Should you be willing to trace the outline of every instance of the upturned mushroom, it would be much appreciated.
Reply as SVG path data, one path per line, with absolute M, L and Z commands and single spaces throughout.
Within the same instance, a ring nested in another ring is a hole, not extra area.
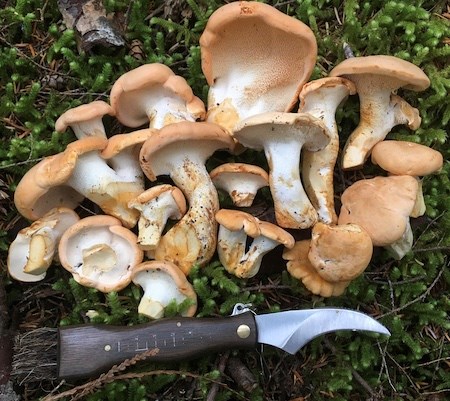
M 342 168 L 347 169 L 358 168 L 363 165 L 374 145 L 383 140 L 393 127 L 400 124 L 408 124 L 409 129 L 417 129 L 420 125 L 421 120 L 418 111 L 401 98 L 391 93 L 401 88 L 417 91 L 424 91 L 430 84 L 429 79 L 421 69 L 413 64 L 393 56 L 377 55 L 378 56 L 356 57 L 346 59 L 335 67 L 330 73 L 331 77 L 341 76 L 351 80 L 356 86 L 360 102 L 360 121 L 358 126 L 351 134 L 346 143 L 343 153 Z
M 400 259 L 411 249 L 413 237 L 410 225 L 409 218 L 416 200 L 418 188 L 417 180 L 410 176 L 389 176 L 361 180 L 354 183 L 344 191 L 341 197 L 342 205 L 338 221 L 339 225 L 352 223 L 360 226 L 368 233 L 374 246 L 389 247 L 395 258 Z
M 310 240 L 304 240 L 296 242 L 292 249 L 284 250 L 283 257 L 287 262 L 287 270 L 291 276 L 301 281 L 304 286 L 313 294 L 325 297 L 338 296 L 343 294 L 349 283 L 344 281 L 333 283 L 325 280 L 319 275 L 309 259 Z
M 317 44 L 313 33 L 310 28 L 295 18 L 289 16 L 266 4 L 253 1 L 236 1 L 222 6 L 211 15 L 200 39 L 203 72 L 209 85 L 207 121 L 217 123 L 231 132 L 238 121 L 254 115 L 270 111 L 288 112 L 294 107 L 301 87 L 308 79 L 314 67 L 317 54 Z
M 317 220 L 317 212 L 311 204 L 304 190 L 300 177 L 300 156 L 302 148 L 312 151 L 317 151 L 324 148 L 330 140 L 330 135 L 324 124 L 317 118 L 305 113 L 280 113 L 272 112 L 258 115 L 245 119 L 236 126 L 233 135 L 243 145 L 253 149 L 264 150 L 269 166 L 269 180 L 270 190 L 273 198 L 276 220 L 278 225 L 284 228 L 307 228 L 315 224 Z
M 180 189 L 171 185 L 165 184 L 161 184 L 153 187 L 140 194 L 138 197 L 130 201 L 128 205 L 140 212 L 140 217 L 138 223 L 139 232 L 138 237 L 138 244 L 141 249 L 146 250 L 154 250 L 160 241 L 161 235 L 169 219 L 173 219 L 180 220 L 187 210 L 185 198 Z
M 137 238 L 135 234 L 123 226 L 119 220 L 111 216 L 101 215 L 96 215 L 82 219 L 64 232 L 59 244 L 59 258 L 62 266 L 71 273 L 76 281 L 81 285 L 98 289 L 103 292 L 119 291 L 127 286 L 131 281 L 131 273 L 134 267 L 143 261 L 143 252 L 137 245 Z
M 76 107 L 68 110 L 57 119 L 55 123 L 55 130 L 58 132 L 65 132 L 69 126 L 70 126 L 78 139 L 92 136 L 104 138 L 106 139 L 107 137 L 102 119 L 106 115 L 114 116 L 114 112 L 111 106 L 107 103 L 103 101 L 93 101 L 93 102 Z
M 188 211 L 161 239 L 158 246 L 155 250 L 154 255 L 157 260 L 167 260 L 173 262 L 187 274 L 196 263 L 201 266 L 209 261 L 214 254 L 217 240 L 217 224 L 214 217 L 219 208 L 218 194 L 210 178 L 204 162 L 217 150 L 222 149 L 234 150 L 234 140 L 224 129 L 215 124 L 207 123 L 181 122 L 166 126 L 146 141 L 142 147 L 140 155 L 141 167 L 145 174 L 151 181 L 155 181 L 158 175 L 169 175 L 175 184 L 184 194 L 189 205 Z
M 56 256 L 59 242 L 62 235 L 68 228 L 79 220 L 78 216 L 73 210 L 65 208 L 56 208 L 51 210 L 28 227 L 21 230 L 9 247 L 7 263 L 9 275 L 14 279 L 25 282 L 35 282 L 44 279 L 47 271 Z
M 334 192 L 333 181 L 334 170 L 339 150 L 339 137 L 335 117 L 336 110 L 348 96 L 356 93 L 355 85 L 349 80 L 338 77 L 328 77 L 309 82 L 303 86 L 299 96 L 300 101 L 299 112 L 310 114 L 322 120 L 330 135 L 330 142 L 323 149 L 316 152 L 311 152 L 307 150 L 303 153 L 302 170 L 302 178 L 305 190 L 318 215 L 318 220 L 328 224 L 334 224 L 338 221 L 334 205 Z
M 110 98 L 111 105 L 118 120 L 123 124 L 130 127 L 138 127 L 149 122 L 149 127 L 158 129 L 168 124 L 180 121 L 194 121 L 205 118 L 205 107 L 202 101 L 193 94 L 192 90 L 184 78 L 175 74 L 168 66 L 157 63 L 143 65 L 124 74 L 115 82 L 111 89 Z
M 182 271 L 173 263 L 166 261 L 148 261 L 140 264 L 133 268 L 132 275 L 132 279 L 133 283 L 140 286 L 144 292 L 138 307 L 138 313 L 142 314 L 152 319 L 158 319 L 164 317 L 164 310 L 171 302 L 175 301 L 178 305 L 188 299 L 192 302 L 189 307 L 181 313 L 182 316 L 191 317 L 195 314 L 197 307 L 197 296 L 193 288 Z
M 269 185 L 269 177 L 266 171 L 260 167 L 243 163 L 225 163 L 217 167 L 210 172 L 210 176 L 215 187 L 223 190 L 227 192 L 236 206 L 241 207 L 247 207 L 251 206 L 258 190 L 261 188 Z
M 138 218 L 138 212 L 128 208 L 128 201 L 134 198 L 144 190 L 142 183 L 135 182 L 133 175 L 131 180 L 125 180 L 114 171 L 101 156 L 100 152 L 106 148 L 109 140 L 99 137 L 86 137 L 69 144 L 63 152 L 46 158 L 31 168 L 20 181 L 16 189 L 14 199 L 16 207 L 22 215 L 31 220 L 35 220 L 54 207 L 63 206 L 75 208 L 81 200 L 85 197 L 96 203 L 107 213 L 120 219 L 129 227 L 135 226 Z
M 219 258 L 222 264 L 229 273 L 241 278 L 247 278 L 252 277 L 257 274 L 260 268 L 263 256 L 279 245 L 283 245 L 287 248 L 292 248 L 295 242 L 291 234 L 274 224 L 260 220 L 252 215 L 241 211 L 223 209 L 216 213 L 216 219 L 219 224 L 218 244 L 217 249 Z M 247 251 L 246 249 L 247 237 L 254 238 Z

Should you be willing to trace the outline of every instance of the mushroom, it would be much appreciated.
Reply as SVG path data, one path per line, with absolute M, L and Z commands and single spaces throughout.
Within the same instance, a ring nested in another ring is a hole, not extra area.
M 371 156 L 372 163 L 378 165 L 390 174 L 395 175 L 408 175 L 416 177 L 419 185 L 417 199 L 414 207 L 410 217 L 419 217 L 425 213 L 425 206 L 422 189 L 422 182 L 419 177 L 435 173 L 441 169 L 443 165 L 443 157 L 441 153 L 421 144 L 405 141 L 397 141 L 391 140 L 377 143 L 373 148 Z
M 59 256 L 62 266 L 71 273 L 76 281 L 81 285 L 98 289 L 103 292 L 119 291 L 127 286 L 131 280 L 131 272 L 135 266 L 143 261 L 143 252 L 137 245 L 137 238 L 135 234 L 123 226 L 119 220 L 112 216 L 100 215 L 83 218 L 64 232 L 59 244 Z
M 28 227 L 21 230 L 9 247 L 7 263 L 10 276 L 17 280 L 25 282 L 35 282 L 44 279 L 47 271 L 55 257 L 59 242 L 62 235 L 68 228 L 79 220 L 78 216 L 73 210 L 61 207 L 52 209 L 47 213 Z
M 322 120 L 330 134 L 330 142 L 323 149 L 316 152 L 305 151 L 303 155 L 302 170 L 302 178 L 305 190 L 318 215 L 318 220 L 328 224 L 334 224 L 338 221 L 334 206 L 334 193 L 333 182 L 334 168 L 339 150 L 339 137 L 335 117 L 336 109 L 348 96 L 356 93 L 355 85 L 349 80 L 338 77 L 328 77 L 309 82 L 303 86 L 299 96 L 300 101 L 299 112 L 308 113 Z
M 69 144 L 64 152 L 45 158 L 28 171 L 17 186 L 14 199 L 16 207 L 22 215 L 31 220 L 35 220 L 40 217 L 53 207 L 62 206 L 73 208 L 85 197 L 99 205 L 105 213 L 109 214 L 121 219 L 126 226 L 131 227 L 136 224 L 138 217 L 138 212 L 127 207 L 128 201 L 134 198 L 144 190 L 142 183 L 134 182 L 133 173 L 130 182 L 121 178 L 107 163 L 99 154 L 107 145 L 109 140 L 98 137 L 86 137 Z
M 55 130 L 58 132 L 65 132 L 69 125 L 78 139 L 92 136 L 104 138 L 107 138 L 102 120 L 102 116 L 109 115 L 113 116 L 114 112 L 111 106 L 107 103 L 103 101 L 93 101 L 93 102 L 76 107 L 68 110 L 57 119 L 55 123 Z
M 165 125 L 184 120 L 191 121 L 205 118 L 205 107 L 202 101 L 193 94 L 192 90 L 185 79 L 175 74 L 168 66 L 156 63 L 141 66 L 126 73 L 119 77 L 112 87 L 110 95 L 110 102 L 118 120 L 123 124 L 130 127 L 138 127 L 148 122 L 151 128 L 161 128 Z
M 291 234 L 279 227 L 271 223 L 262 221 L 251 215 L 241 211 L 223 209 L 216 213 L 216 219 L 219 224 L 218 244 L 217 248 L 219 259 L 228 272 L 240 278 L 247 278 L 255 276 L 258 272 L 260 268 L 263 256 L 280 244 L 288 248 L 292 248 L 295 241 Z M 254 239 L 246 252 L 246 248 L 247 236 Z
M 187 275 L 194 264 L 203 265 L 207 263 L 214 254 L 217 240 L 217 224 L 214 217 L 219 208 L 218 194 L 210 178 L 205 166 L 206 161 L 217 149 L 226 149 L 233 150 L 234 146 L 233 138 L 222 128 L 216 124 L 187 122 L 188 121 L 167 125 L 147 140 L 142 147 L 140 155 L 141 167 L 145 174 L 151 181 L 155 181 L 158 175 L 169 175 L 175 184 L 184 194 L 189 205 L 189 209 L 182 219 L 173 226 L 161 239 L 154 253 L 156 260 L 168 260 L 174 263 Z
M 409 221 L 409 217 L 414 207 L 417 195 L 418 187 L 417 180 L 413 177 L 404 175 L 400 176 L 379 177 L 361 180 L 354 183 L 344 191 L 341 197 L 342 205 L 338 221 L 339 225 L 352 223 L 360 226 L 368 233 L 374 246 L 389 247 L 397 259 L 401 259 L 412 247 L 412 233 Z
M 408 124 L 409 129 L 417 129 L 420 125 L 421 120 L 419 116 L 418 111 L 401 98 L 391 93 L 401 88 L 417 91 L 425 90 L 430 84 L 429 79 L 421 69 L 413 64 L 393 56 L 377 55 L 378 56 L 355 57 L 344 60 L 330 72 L 330 77 L 343 76 L 355 83 L 360 101 L 360 121 L 358 126 L 352 133 L 348 139 L 343 152 L 342 168 L 346 169 L 357 168 L 363 165 L 374 145 L 383 140 L 393 127 L 400 124 Z
M 186 202 L 183 194 L 180 189 L 171 185 L 165 184 L 152 187 L 139 195 L 139 196 L 128 203 L 129 207 L 136 209 L 140 212 L 140 217 L 138 223 L 139 230 L 138 241 L 139 247 L 144 250 L 154 250 L 160 241 L 161 235 L 169 218 L 180 220 L 187 210 Z
M 312 236 L 308 258 L 320 276 L 325 280 L 332 283 L 349 282 L 359 276 L 367 267 L 371 259 L 373 251 L 373 247 L 371 239 L 367 232 L 359 226 L 355 224 L 348 224 L 332 226 L 319 222 L 312 228 Z
M 118 134 L 109 138 L 108 143 L 105 149 L 103 149 L 100 155 L 112 168 L 120 179 L 126 182 L 133 182 L 138 185 L 144 191 L 144 175 L 140 167 L 139 158 L 139 153 L 143 143 L 152 135 L 157 131 L 149 128 L 140 130 L 124 134 Z
M 276 221 L 279 226 L 286 228 L 306 228 L 312 226 L 317 220 L 317 214 L 310 202 L 303 188 L 300 178 L 300 155 L 302 148 L 312 151 L 323 149 L 329 141 L 330 137 L 327 129 L 319 119 L 309 114 L 303 113 L 284 113 L 270 112 L 247 118 L 237 125 L 233 134 L 237 140 L 245 146 L 253 149 L 264 150 L 269 166 L 269 184 L 274 203 Z
M 144 289 L 144 293 L 138 307 L 138 313 L 142 314 L 152 319 L 158 319 L 163 317 L 165 307 L 174 300 L 178 305 L 182 303 L 187 299 L 191 300 L 190 306 L 184 311 L 181 312 L 182 316 L 191 317 L 195 314 L 197 307 L 197 296 L 192 286 L 187 280 L 183 272 L 174 264 L 168 261 L 146 261 L 134 267 L 132 273 L 132 282 Z
M 333 283 L 324 279 L 319 275 L 309 259 L 310 240 L 303 240 L 295 243 L 295 245 L 290 249 L 285 250 L 283 253 L 283 257 L 287 262 L 287 269 L 291 276 L 301 281 L 306 288 L 314 294 L 326 297 L 337 296 L 342 295 L 349 284 L 349 282 L 344 281 Z
M 217 123 L 231 132 L 238 121 L 254 115 L 270 111 L 289 111 L 294 107 L 301 87 L 308 79 L 314 67 L 317 54 L 317 44 L 313 33 L 310 28 L 297 19 L 286 15 L 273 7 L 259 2 L 236 1 L 222 6 L 211 15 L 200 39 L 203 72 L 209 85 L 207 121 Z
M 260 167 L 242 163 L 226 163 L 217 167 L 210 172 L 211 179 L 216 188 L 225 190 L 230 196 L 234 204 L 239 207 L 247 207 L 251 206 L 258 190 L 261 188 L 269 185 L 269 177 L 266 171 Z

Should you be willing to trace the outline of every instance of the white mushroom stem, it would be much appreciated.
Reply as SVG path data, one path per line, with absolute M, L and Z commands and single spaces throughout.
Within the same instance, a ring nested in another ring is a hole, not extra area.
M 179 166 L 171 169 L 170 176 L 176 185 L 185 195 L 190 208 L 182 219 L 163 236 L 155 252 L 155 259 L 160 260 L 171 260 L 181 268 L 186 274 L 194 263 L 202 264 L 210 260 L 215 250 L 217 233 L 217 224 L 214 217 L 219 208 L 218 194 L 204 165 L 205 156 L 192 154 L 189 159 L 180 160 Z M 183 256 L 182 260 L 178 260 L 178 254 Z
M 247 236 L 243 230 L 236 232 L 231 231 L 220 225 L 218 239 L 218 253 L 220 261 L 229 272 L 236 275 L 237 277 L 248 278 L 252 277 L 258 273 L 262 261 L 262 257 L 281 243 L 261 235 L 253 240 L 247 252 L 245 252 L 245 245 Z M 230 256 L 230 252 L 234 254 Z
M 247 228 L 243 227 L 239 230 L 231 230 L 224 226 L 225 221 L 219 226 L 219 230 L 217 250 L 220 261 L 228 272 L 238 277 L 246 278 L 252 277 L 258 273 L 263 258 L 266 254 L 279 245 L 282 244 L 289 248 L 294 247 L 294 238 L 287 232 L 274 224 L 258 220 L 254 218 L 255 225 L 256 223 L 257 233 L 250 224 Z M 246 253 L 247 236 L 254 237 Z M 249 229 L 253 229 L 254 232 L 250 234 Z
M 220 262 L 228 271 L 232 272 L 235 270 L 235 266 L 239 263 L 245 253 L 246 242 L 248 237 L 244 229 L 236 231 L 230 230 L 220 224 L 218 235 L 218 241 L 217 250 Z
M 418 110 L 414 108 L 401 98 L 390 93 L 399 86 L 392 79 L 385 77 L 381 80 L 371 83 L 368 77 L 355 75 L 351 78 L 356 84 L 360 101 L 360 121 L 358 126 L 352 133 L 348 139 L 343 152 L 342 168 L 346 169 L 357 168 L 362 166 L 369 155 L 371 150 L 375 144 L 383 140 L 394 126 L 401 124 L 408 124 L 409 128 L 416 129 L 420 126 L 420 118 Z
M 264 150 L 269 166 L 269 184 L 274 203 L 275 216 L 278 226 L 285 228 L 307 228 L 315 224 L 317 220 L 317 213 L 307 196 L 300 179 L 300 155 L 303 148 L 312 151 L 323 149 L 329 143 L 329 133 L 325 126 L 318 118 L 306 113 L 281 113 L 271 112 L 261 114 L 242 121 L 235 129 L 233 135 L 242 145 L 259 150 Z
M 129 148 L 123 150 L 119 153 L 113 157 L 108 160 L 109 163 L 117 175 L 122 180 L 128 182 L 134 182 L 138 185 L 144 188 L 144 175 L 140 167 L 139 158 L 137 153 L 133 148 Z
M 84 154 L 79 157 L 75 169 L 65 185 L 70 186 L 80 193 L 100 206 L 104 212 L 118 218 L 128 227 L 134 226 L 137 220 L 137 212 L 127 207 L 128 201 L 135 197 L 144 190 L 143 182 L 135 182 L 136 173 L 130 167 L 128 177 L 130 181 L 123 179 L 124 173 L 121 176 L 109 166 L 99 155 L 97 151 L 93 151 Z
M 302 145 L 301 141 L 289 140 L 291 141 L 273 142 L 266 145 L 264 149 L 270 168 L 269 179 L 270 190 L 275 203 L 275 214 L 277 222 L 281 227 L 290 228 L 305 228 L 313 226 L 317 220 L 317 213 L 308 198 L 301 182 L 300 175 L 300 156 Z
M 393 258 L 397 260 L 401 260 L 412 248 L 413 242 L 413 234 L 410 223 L 408 218 L 405 231 L 401 238 L 393 243 L 384 247 L 390 254 Z
M 330 136 L 330 143 L 324 148 L 316 152 L 304 151 L 302 165 L 302 177 L 305 190 L 311 202 L 314 206 L 317 212 L 318 220 L 328 224 L 337 223 L 337 216 L 334 207 L 334 190 L 333 181 L 334 170 L 339 150 L 339 139 L 335 116 L 336 110 L 341 103 L 348 95 L 351 89 L 350 82 L 346 85 L 338 82 L 333 85 L 322 87 L 313 92 L 307 94 L 304 104 L 300 107 L 299 111 L 310 114 L 321 119 L 324 124 L 328 129 Z
M 101 115 L 100 117 L 87 121 L 81 121 L 76 123 L 72 123 L 70 126 L 78 139 L 81 139 L 85 137 L 94 136 L 105 138 L 107 137 Z
M 87 137 L 98 137 L 107 139 L 107 137 L 103 123 L 102 117 L 106 115 L 112 115 L 114 114 L 113 110 L 109 104 L 103 101 L 94 101 L 68 110 L 59 117 L 55 123 L 55 130 L 59 132 L 64 132 L 70 126 L 78 139 L 81 139 Z
M 171 301 L 175 300 L 177 304 L 181 303 L 187 298 L 179 290 L 177 285 L 169 274 L 163 271 L 151 270 L 140 274 L 144 274 L 138 280 L 134 280 L 143 288 L 144 292 L 138 307 L 138 313 L 142 314 L 153 319 L 158 319 L 164 317 L 164 309 Z
M 140 211 L 140 217 L 138 223 L 139 232 L 138 237 L 138 243 L 140 248 L 144 250 L 154 250 L 157 246 L 161 238 L 161 235 L 169 218 L 178 219 L 178 220 L 182 218 L 182 213 L 179 207 L 173 197 L 172 191 L 166 191 L 154 198 L 144 204 L 132 201 L 128 204 L 132 207 Z
M 182 99 L 174 95 L 171 91 L 165 90 L 161 90 L 162 93 L 158 94 L 152 94 L 156 97 L 153 99 L 149 96 L 146 100 L 146 113 L 150 122 L 149 127 L 152 128 L 159 129 L 169 124 L 181 121 L 195 121 L 196 117 L 186 110 L 186 102 Z

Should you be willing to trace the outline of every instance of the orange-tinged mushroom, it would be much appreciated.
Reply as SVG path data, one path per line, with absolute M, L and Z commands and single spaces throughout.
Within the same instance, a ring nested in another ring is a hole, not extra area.
M 231 131 L 237 122 L 254 115 L 270 111 L 289 112 L 295 105 L 301 87 L 308 79 L 314 67 L 317 54 L 317 44 L 313 33 L 310 28 L 297 19 L 289 16 L 266 4 L 253 1 L 236 1 L 222 6 L 211 15 L 200 39 L 203 72 L 209 85 L 207 121 L 216 123 Z
M 421 69 L 413 64 L 393 56 L 377 55 L 376 56 L 358 57 L 349 58 L 337 65 L 330 73 L 330 77 L 342 76 L 352 81 L 356 86 L 360 102 L 360 121 L 358 126 L 352 133 L 348 139 L 343 152 L 342 165 L 344 169 L 361 168 L 375 144 L 383 140 L 393 127 L 400 124 L 408 124 L 409 129 L 417 129 L 420 125 L 421 121 L 418 111 L 401 98 L 393 94 L 399 87 L 415 91 L 424 91 L 430 84 L 429 79 Z
M 137 246 L 137 238 L 135 234 L 123 226 L 119 220 L 111 216 L 97 215 L 82 219 L 64 232 L 59 244 L 59 256 L 62 266 L 71 273 L 76 281 L 83 286 L 92 287 L 104 292 L 118 291 L 126 287 L 131 281 L 131 270 L 143 260 L 143 251 Z
M 173 263 L 166 261 L 146 261 L 134 267 L 131 276 L 133 283 L 143 288 L 144 292 L 138 307 L 138 312 L 152 319 L 158 319 L 164 317 L 164 310 L 167 305 L 173 301 L 180 304 L 187 299 L 191 299 L 191 305 L 185 310 L 181 312 L 182 316 L 191 317 L 195 314 L 197 307 L 197 296 L 194 289 L 187 279 L 183 272 Z
M 168 125 L 163 128 L 144 143 L 140 153 L 141 167 L 148 178 L 154 182 L 159 175 L 169 175 L 175 184 L 185 195 L 189 208 L 187 212 L 161 239 L 154 253 L 155 259 L 172 261 L 187 274 L 195 264 L 202 266 L 208 262 L 214 254 L 217 240 L 217 224 L 214 218 L 215 213 L 219 210 L 218 194 L 210 178 L 205 166 L 206 161 L 216 150 L 223 149 L 234 150 L 234 139 L 219 125 L 202 122 L 181 122 Z
M 110 98 L 111 104 L 118 120 L 123 124 L 130 127 L 138 127 L 149 122 L 150 128 L 160 128 L 171 123 L 182 121 L 194 121 L 205 117 L 205 107 L 202 101 L 193 94 L 192 90 L 185 79 L 175 74 L 168 66 L 157 63 L 143 65 L 124 74 L 115 82 L 111 90 Z

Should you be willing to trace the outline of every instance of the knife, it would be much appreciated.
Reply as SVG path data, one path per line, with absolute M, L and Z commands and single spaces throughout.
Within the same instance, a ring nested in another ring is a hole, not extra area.
M 155 349 L 159 351 L 150 359 L 155 362 L 165 362 L 196 357 L 203 354 L 231 349 L 254 349 L 259 344 L 266 344 L 280 348 L 292 355 L 314 338 L 326 333 L 339 330 L 360 330 L 390 335 L 389 331 L 374 319 L 360 312 L 336 308 L 324 308 L 287 311 L 257 315 L 250 310 L 247 305 L 237 303 L 231 316 L 220 318 L 174 318 L 162 319 L 152 323 L 125 327 L 102 325 L 86 325 L 61 327 L 58 334 L 58 378 L 70 380 L 91 377 L 107 371 L 110 367 L 140 353 Z

